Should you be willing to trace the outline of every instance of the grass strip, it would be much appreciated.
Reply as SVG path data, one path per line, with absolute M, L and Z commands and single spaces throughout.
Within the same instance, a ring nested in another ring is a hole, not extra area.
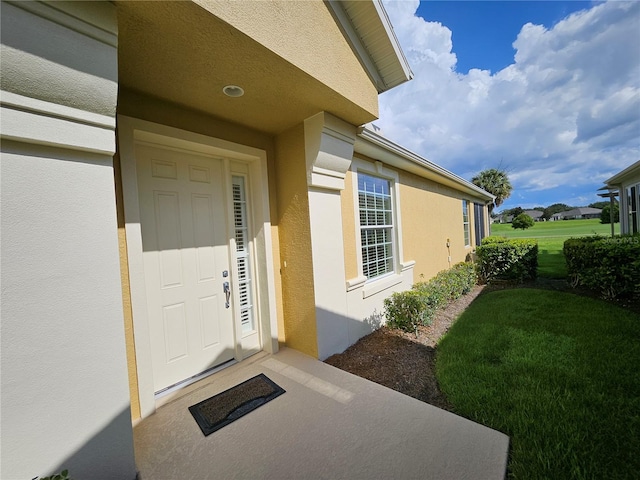
M 640 338 L 640 316 L 601 301 L 561 292 L 531 289 L 511 289 L 483 294 L 464 312 L 438 346 L 436 373 L 442 390 L 454 407 L 456 413 L 505 433 L 512 438 L 508 477 L 519 479 L 539 479 L 636 478 L 640 468 Z

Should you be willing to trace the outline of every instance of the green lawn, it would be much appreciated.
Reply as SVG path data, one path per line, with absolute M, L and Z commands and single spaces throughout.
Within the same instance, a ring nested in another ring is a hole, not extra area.
M 483 294 L 462 314 L 438 346 L 436 369 L 440 386 L 457 413 L 511 436 L 509 476 L 516 479 L 608 479 L 636 478 L 640 468 L 640 347 L 640 316 L 598 300 L 561 292 L 531 289 L 511 289 Z
M 517 230 L 512 228 L 510 224 L 492 224 L 491 229 L 491 234 L 505 236 L 509 238 L 530 238 L 538 240 L 539 251 L 538 260 L 539 265 L 538 275 L 543 277 L 566 278 L 566 267 L 562 251 L 565 240 L 572 237 L 595 235 L 609 236 L 611 232 L 610 224 L 601 224 L 597 218 L 589 220 L 567 220 L 551 222 L 536 222 L 534 226 L 526 230 Z M 615 233 L 619 235 L 619 224 L 615 224 Z

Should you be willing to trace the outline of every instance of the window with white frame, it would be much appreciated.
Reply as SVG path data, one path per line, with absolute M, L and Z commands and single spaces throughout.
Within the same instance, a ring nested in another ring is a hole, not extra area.
M 640 206 L 640 184 L 636 184 L 627 188 L 628 214 L 628 228 L 629 233 L 638 233 L 640 230 L 640 214 L 639 210 Z
M 469 202 L 466 200 L 462 200 L 463 219 L 464 239 L 464 243 L 465 247 L 470 246 L 470 234 L 469 211 Z
M 361 247 L 363 275 L 369 279 L 379 277 L 394 272 L 394 232 L 393 205 L 391 191 L 391 182 L 387 179 L 358 171 L 357 176 Z

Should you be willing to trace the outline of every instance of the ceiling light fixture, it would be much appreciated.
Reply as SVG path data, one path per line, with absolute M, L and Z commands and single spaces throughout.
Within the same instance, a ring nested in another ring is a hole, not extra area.
M 244 90 L 240 87 L 236 85 L 228 85 L 223 88 L 223 93 L 228 96 L 231 97 L 240 97 L 244 95 Z

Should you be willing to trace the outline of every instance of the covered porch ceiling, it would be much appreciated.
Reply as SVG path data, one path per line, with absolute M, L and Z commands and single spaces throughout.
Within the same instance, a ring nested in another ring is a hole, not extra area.
M 267 133 L 277 134 L 288 129 L 320 111 L 326 111 L 354 125 L 360 125 L 376 119 L 373 114 L 352 102 L 236 29 L 192 2 L 136 2 L 118 1 L 118 54 L 119 88 L 137 92 Z M 244 96 L 236 98 L 227 97 L 222 90 L 225 85 L 238 85 L 245 90 Z

